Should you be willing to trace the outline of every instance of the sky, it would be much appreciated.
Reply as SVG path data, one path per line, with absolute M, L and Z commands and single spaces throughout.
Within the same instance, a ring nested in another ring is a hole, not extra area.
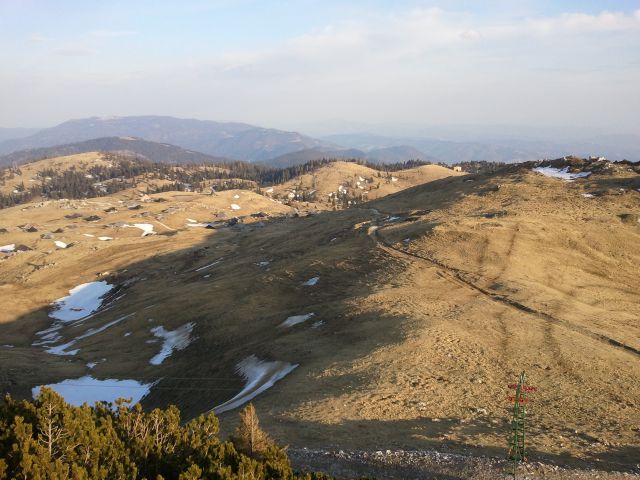
M 586 127 L 611 132 L 638 132 L 640 121 L 640 0 L 536 0 L 362 1 L 190 0 L 174 1 L 152 0 L 0 0 L 0 127 L 48 127 L 69 119 L 93 116 L 153 114 L 224 121 L 238 121 L 291 130 L 330 123 L 429 125 L 514 125 Z

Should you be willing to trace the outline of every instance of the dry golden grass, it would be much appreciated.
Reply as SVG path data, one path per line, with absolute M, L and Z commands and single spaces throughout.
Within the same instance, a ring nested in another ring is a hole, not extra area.
M 462 174 L 438 165 L 428 165 L 399 171 L 388 174 L 351 162 L 336 161 L 324 166 L 312 173 L 297 177 L 283 184 L 274 187 L 274 194 L 286 197 L 290 192 L 316 190 L 316 201 L 308 205 L 318 208 L 327 209 L 331 204 L 329 194 L 335 195 L 340 185 L 344 186 L 351 193 L 356 195 L 363 194 L 367 200 L 373 200 L 418 185 L 450 176 L 458 176 Z M 293 201 L 292 205 L 298 205 L 304 202 Z
M 39 184 L 43 181 L 37 174 L 44 169 L 53 169 L 57 171 L 63 171 L 72 168 L 80 172 L 86 172 L 91 166 L 100 165 L 107 166 L 112 163 L 104 159 L 100 153 L 96 152 L 86 153 L 59 157 L 37 161 L 25 164 L 19 165 L 20 173 L 11 175 L 9 172 L 5 172 L 3 179 L 5 184 L 0 186 L 0 192 L 5 194 L 10 193 L 22 182 L 27 189 L 33 184 Z
M 234 373 L 237 362 L 250 355 L 298 364 L 295 370 L 254 401 L 264 427 L 277 439 L 296 446 L 351 448 L 447 448 L 504 455 L 508 428 L 508 387 L 522 369 L 539 388 L 531 406 L 531 456 L 563 462 L 601 465 L 607 468 L 631 468 L 640 456 L 637 420 L 640 416 L 640 289 L 638 285 L 640 224 L 621 220 L 620 214 L 640 214 L 640 177 L 623 169 L 569 184 L 523 170 L 498 175 L 445 178 L 396 193 L 357 208 L 301 218 L 285 218 L 292 209 L 250 192 L 223 192 L 215 196 L 176 193 L 160 195 L 167 201 L 143 203 L 140 210 L 127 210 L 121 197 L 30 205 L 0 211 L 0 223 L 10 231 L 0 235 L 0 244 L 23 243 L 34 249 L 0 259 L 0 285 L 3 302 L 0 342 L 15 348 L 0 348 L 0 390 L 27 397 L 33 385 L 92 374 L 99 378 L 161 379 L 144 402 L 147 407 L 176 402 L 189 416 L 203 412 L 237 394 L 244 382 Z M 80 326 L 63 329 L 65 340 L 133 312 L 128 320 L 77 343 L 78 355 L 60 358 L 31 346 L 36 332 L 50 325 L 45 306 L 75 285 L 103 277 L 126 285 L 124 297 Z M 149 329 L 160 324 L 171 330 L 194 321 L 197 341 L 156 367 L 147 361 L 160 350 Z M 215 213 L 247 214 L 263 210 L 275 216 L 263 222 L 217 231 L 186 227 L 187 218 L 209 221 Z M 159 235 L 141 238 L 139 230 L 109 227 L 117 221 L 153 224 Z M 41 232 L 64 228 L 55 238 L 78 243 L 67 250 L 54 250 L 53 241 L 38 238 Z M 288 328 L 278 327 L 288 316 L 315 312 L 311 321 Z M 95 224 L 63 217 L 73 212 L 104 217 Z M 39 233 L 24 233 L 14 227 L 27 222 L 41 226 Z M 228 433 L 236 412 L 222 414 L 222 426 Z M 114 236 L 112 242 L 101 242 L 84 234 Z M 321 278 L 313 288 L 302 284 L 314 275 Z M 101 213 L 107 205 L 117 205 L 118 213 Z M 583 198 L 583 192 L 601 192 L 596 198 Z M 243 206 L 239 212 L 229 210 L 231 202 Z M 387 222 L 386 215 L 399 216 L 398 222 Z M 99 363 L 89 371 L 86 362 Z

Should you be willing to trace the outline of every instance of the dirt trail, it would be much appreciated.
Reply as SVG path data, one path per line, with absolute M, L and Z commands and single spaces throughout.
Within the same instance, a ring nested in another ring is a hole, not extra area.
M 384 239 L 380 232 L 386 226 L 381 226 L 377 228 L 370 228 L 368 233 L 380 249 L 392 256 L 419 260 L 428 263 L 433 267 L 439 267 L 438 275 L 457 285 L 472 289 L 491 300 L 534 316 L 551 323 L 568 329 L 591 338 L 625 350 L 630 353 L 640 357 L 640 350 L 614 339 L 598 333 L 593 332 L 585 328 L 555 317 L 544 312 L 535 309 L 502 295 L 495 294 L 479 286 L 465 277 L 468 273 L 456 268 L 448 266 L 436 259 L 411 252 L 401 249 Z

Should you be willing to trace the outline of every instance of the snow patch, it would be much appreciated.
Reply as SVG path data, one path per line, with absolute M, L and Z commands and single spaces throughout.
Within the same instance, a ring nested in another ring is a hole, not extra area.
M 201 227 L 203 228 L 208 226 L 210 224 L 208 223 L 199 223 L 195 222 L 197 223 L 187 223 L 186 225 L 189 227 Z
M 309 314 L 297 315 L 288 317 L 288 318 L 278 326 L 282 327 L 289 327 L 302 323 L 311 318 L 316 314 L 314 313 L 307 313 Z
M 9 253 L 15 251 L 15 244 L 7 244 L 9 245 L 0 246 L 0 252 L 5 253 Z
M 319 280 L 321 278 L 318 276 L 311 278 L 302 284 L 304 286 L 315 286 Z
M 198 268 L 193 271 L 198 272 L 204 270 L 213 266 L 221 262 L 220 261 L 220 260 L 214 262 Z
M 235 199 L 239 199 L 241 197 L 237 194 L 236 194 L 232 197 Z
M 58 240 L 55 240 L 54 242 L 56 246 L 57 247 L 61 249 L 65 249 L 69 246 L 66 243 Z
M 98 237 L 98 240 L 103 241 L 108 241 L 113 240 L 113 238 L 108 236 L 102 236 Z
M 138 228 L 142 230 L 143 232 L 141 236 L 144 237 L 148 235 L 152 235 L 155 234 L 153 225 L 152 224 L 142 223 L 135 223 L 137 224 L 129 225 L 124 225 L 125 228 L 129 227 L 130 228 Z
M 239 205 L 235 204 L 231 204 L 231 209 L 234 210 L 239 210 L 241 207 Z
M 190 322 L 172 331 L 169 331 L 160 326 L 152 328 L 151 331 L 156 337 L 164 339 L 161 351 L 150 360 L 150 364 L 155 365 L 159 365 L 175 351 L 183 350 L 185 348 L 192 342 L 191 334 L 195 323 Z
M 64 344 L 50 347 L 45 350 L 49 354 L 61 356 L 72 356 L 76 355 L 79 351 L 79 349 L 67 350 L 70 347 L 77 341 L 75 339 Z
M 190 218 L 186 218 L 187 222 L 194 223 L 198 223 L 197 220 L 192 219 Z
M 584 193 L 581 195 L 585 198 L 594 198 L 595 196 L 594 194 L 588 193 Z
M 100 401 L 113 402 L 119 398 L 131 398 L 133 404 L 137 403 L 145 396 L 149 393 L 153 383 L 146 384 L 133 380 L 110 379 L 100 380 L 88 375 L 75 379 L 67 379 L 55 384 L 45 385 L 64 397 L 65 401 L 76 406 L 80 406 L 84 403 L 91 405 Z M 37 386 L 32 389 L 32 395 L 35 399 L 38 395 L 41 387 Z
M 115 287 L 105 281 L 98 281 L 81 284 L 75 287 L 69 291 L 69 295 L 55 301 L 51 305 L 54 309 L 49 313 L 49 317 L 60 321 L 67 322 L 82 319 L 99 309 L 102 303 L 103 297 Z
M 251 355 L 240 362 L 237 366 L 236 372 L 244 377 L 246 381 L 245 386 L 236 396 L 212 409 L 215 414 L 219 414 L 226 411 L 234 409 L 242 405 L 251 400 L 274 385 L 277 381 L 283 378 L 296 368 L 299 364 L 292 364 L 280 361 L 261 361 L 255 355 Z
M 95 235 L 91 234 L 84 233 L 83 235 L 87 237 L 95 237 L 93 236 Z
M 83 334 L 68 342 L 62 345 L 50 347 L 46 350 L 47 353 L 64 356 L 69 355 L 76 355 L 80 349 L 77 349 L 68 351 L 66 350 L 78 341 L 92 336 L 102 332 L 114 325 L 134 315 L 135 313 L 128 314 L 97 328 L 92 328 L 88 330 Z
M 578 178 L 582 178 L 590 176 L 592 172 L 587 172 L 569 173 L 569 166 L 562 169 L 551 167 L 537 167 L 532 170 L 536 172 L 550 177 L 562 179 L 566 181 L 572 181 Z

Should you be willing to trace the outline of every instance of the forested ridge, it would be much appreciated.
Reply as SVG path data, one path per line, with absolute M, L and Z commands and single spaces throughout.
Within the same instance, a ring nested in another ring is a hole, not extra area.
M 56 199 L 65 198 L 76 199 L 98 197 L 112 194 L 130 188 L 136 188 L 141 181 L 151 182 L 161 180 L 156 187 L 144 186 L 145 193 L 158 193 L 166 191 L 206 191 L 208 181 L 216 181 L 214 188 L 218 190 L 233 189 L 254 189 L 282 183 L 299 176 L 313 172 L 324 166 L 337 161 L 347 161 L 360 164 L 381 172 L 390 172 L 431 164 L 427 162 L 415 160 L 391 164 L 380 164 L 370 163 L 357 159 L 348 160 L 327 158 L 308 162 L 304 164 L 283 168 L 276 168 L 240 161 L 221 162 L 216 164 L 178 165 L 150 161 L 145 159 L 107 152 L 100 155 L 111 164 L 107 166 L 98 164 L 86 167 L 81 170 L 74 168 L 62 171 L 49 168 L 42 169 L 31 183 L 21 183 L 12 192 L 0 193 L 0 208 L 5 208 L 40 198 L 45 199 Z M 0 169 L 0 186 L 21 173 L 20 164 Z
M 94 406 L 70 406 L 54 390 L 43 388 L 34 401 L 17 401 L 7 396 L 0 407 L 0 479 L 60 480 L 145 479 L 152 480 L 173 479 L 186 480 L 209 479 L 221 480 L 262 479 L 303 480 L 330 480 L 329 476 L 319 473 L 297 473 L 292 470 L 285 449 L 278 447 L 260 427 L 253 406 L 249 405 L 241 413 L 239 426 L 229 442 L 219 439 L 218 419 L 210 412 L 185 423 L 181 422 L 180 411 L 176 406 L 145 412 L 139 404 L 132 407 L 122 399 L 114 404 L 98 403 Z

